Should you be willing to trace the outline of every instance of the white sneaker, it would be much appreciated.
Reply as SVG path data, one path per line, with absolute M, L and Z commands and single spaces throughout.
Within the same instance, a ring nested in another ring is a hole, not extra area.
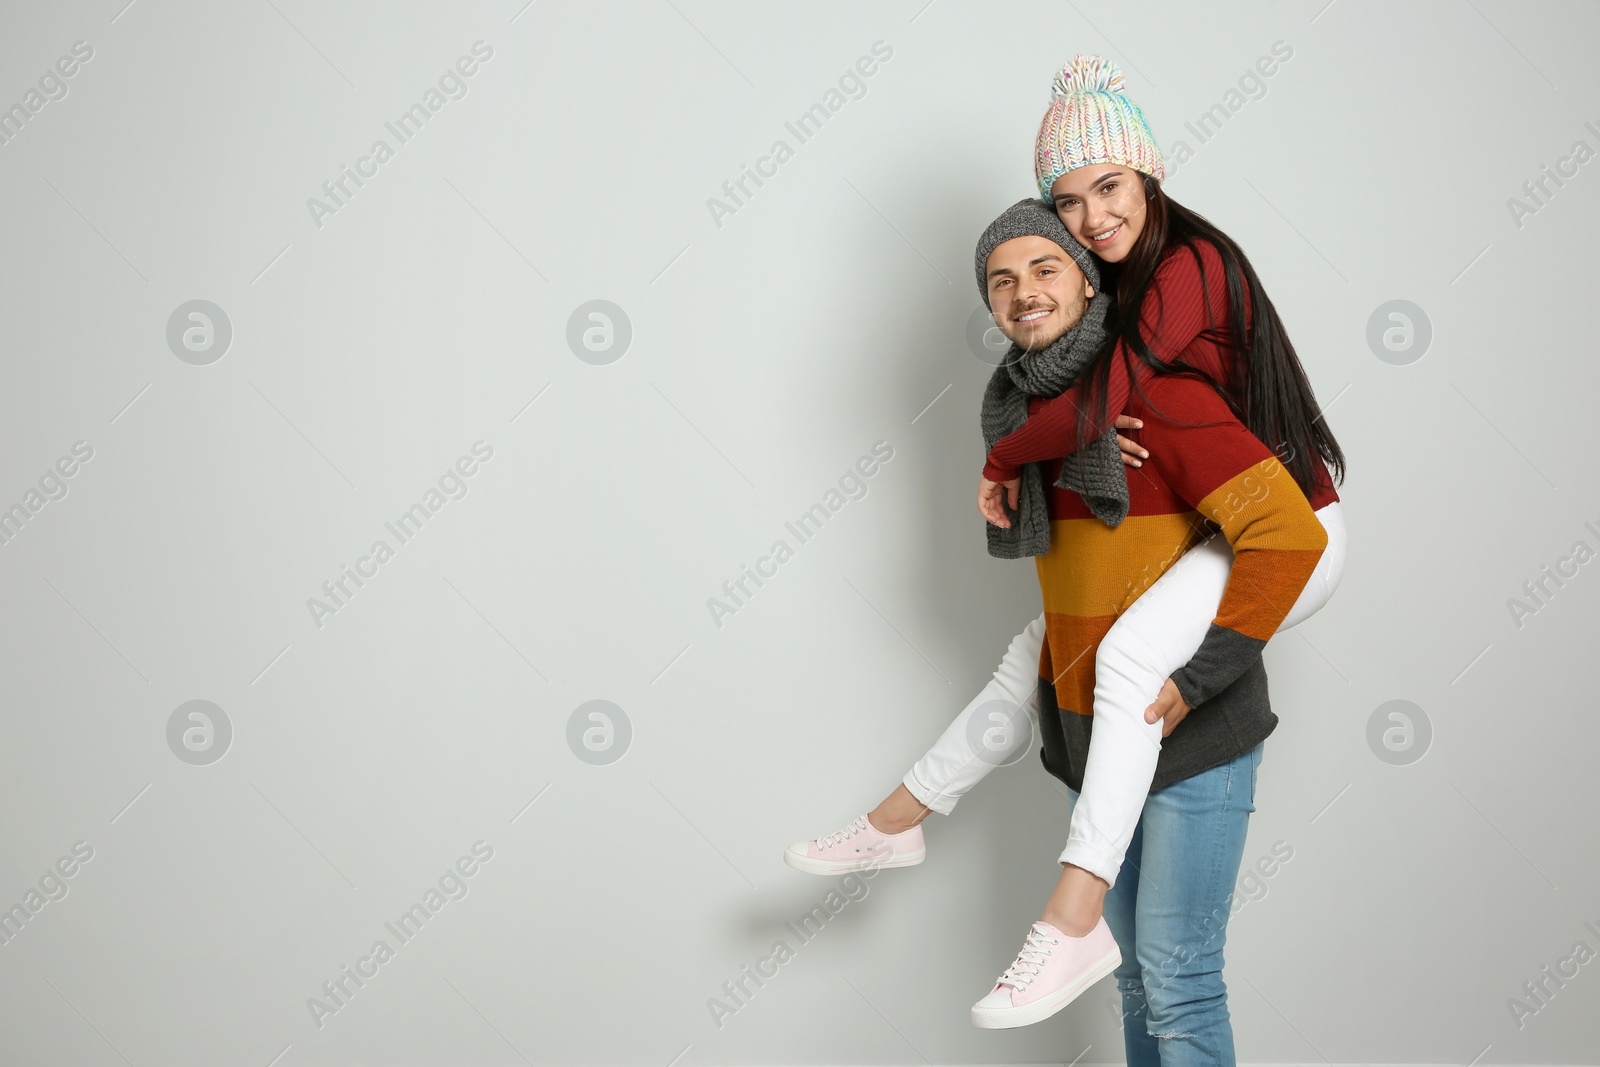
M 920 824 L 898 834 L 885 834 L 874 828 L 864 814 L 841 830 L 823 837 L 795 843 L 786 848 L 784 859 L 788 865 L 803 872 L 824 875 L 877 868 L 902 867 L 920 864 L 925 858 L 924 836 Z
M 1062 1009 L 1123 963 L 1120 950 L 1102 915 L 1090 932 L 1082 937 L 1071 937 L 1044 920 L 1035 921 L 1017 958 L 1000 977 L 992 991 L 971 1007 L 972 1024 L 982 1028 L 1011 1028 L 1039 1022 Z

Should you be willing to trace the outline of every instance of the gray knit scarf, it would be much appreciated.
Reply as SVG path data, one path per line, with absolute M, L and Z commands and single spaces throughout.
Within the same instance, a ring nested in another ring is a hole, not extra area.
M 1048 347 L 1029 353 L 1013 342 L 989 381 L 982 400 L 981 427 L 987 452 L 998 440 L 1025 424 L 1029 396 L 1056 396 L 1072 385 L 1103 342 L 1110 297 L 1097 289 L 1079 321 Z M 1056 486 L 1079 492 L 1091 513 L 1114 528 L 1121 523 L 1129 508 L 1129 490 L 1115 427 L 1108 427 L 1104 434 L 1079 451 L 1064 457 Z M 1021 467 L 1017 509 L 1014 515 L 1002 496 L 1002 505 L 1013 522 L 1007 529 L 985 523 L 989 554 L 1006 559 L 1044 555 L 1049 550 L 1050 530 L 1042 462 L 1028 462 Z

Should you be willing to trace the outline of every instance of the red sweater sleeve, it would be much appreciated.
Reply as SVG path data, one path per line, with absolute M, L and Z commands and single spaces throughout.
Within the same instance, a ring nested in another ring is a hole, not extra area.
M 1194 253 L 1182 245 L 1171 251 L 1159 265 L 1141 311 L 1141 334 L 1153 353 L 1164 361 L 1174 361 L 1202 332 L 1226 326 L 1227 291 L 1221 256 L 1209 241 L 1196 242 L 1205 264 L 1205 285 Z M 1061 458 L 1077 450 L 1080 390 L 1077 384 L 1040 406 L 1021 427 L 997 441 L 987 456 L 982 476 L 992 481 L 1005 481 L 1018 477 L 1022 464 Z M 1113 419 L 1124 411 L 1130 392 L 1130 367 L 1144 389 L 1154 374 L 1124 343 L 1119 342 L 1112 356 L 1108 384 L 1108 418 Z M 1093 441 L 1105 432 L 1106 426 L 1095 421 L 1091 412 L 1086 440 Z

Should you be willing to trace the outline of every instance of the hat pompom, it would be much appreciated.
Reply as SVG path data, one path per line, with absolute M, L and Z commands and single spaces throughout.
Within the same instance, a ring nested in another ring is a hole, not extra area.
M 1057 97 L 1086 92 L 1103 92 L 1122 93 L 1125 88 L 1125 80 L 1118 66 L 1112 61 L 1095 55 L 1079 54 L 1067 62 L 1055 76 L 1052 85 L 1052 95 Z

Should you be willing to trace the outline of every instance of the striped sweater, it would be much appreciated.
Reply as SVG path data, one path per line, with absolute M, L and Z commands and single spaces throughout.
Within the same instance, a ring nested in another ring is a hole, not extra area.
M 1123 431 L 1151 452 L 1143 467 L 1127 468 L 1130 496 L 1129 516 L 1115 528 L 1093 517 L 1078 494 L 1055 486 L 1060 458 L 1043 464 L 1052 534 L 1050 550 L 1036 560 L 1047 622 L 1040 664 L 1041 756 L 1047 771 L 1079 790 L 1091 735 L 1096 647 L 1114 622 L 1183 552 L 1220 530 L 1236 556 L 1217 614 L 1194 657 L 1172 679 L 1192 710 L 1162 743 L 1151 791 L 1232 759 L 1268 736 L 1279 721 L 1270 708 L 1262 650 L 1297 599 L 1327 544 L 1326 534 L 1307 498 L 1277 456 L 1243 426 L 1210 384 L 1183 377 L 1154 374 L 1129 355 L 1144 394 L 1114 387 L 1110 409 L 1143 420 L 1142 430 Z M 1225 350 L 1203 313 L 1207 289 L 1217 310 L 1225 291 L 1219 260 L 1207 265 L 1204 291 L 1191 253 L 1181 250 L 1166 257 L 1156 275 L 1161 298 L 1146 336 L 1158 356 L 1210 369 L 1224 367 Z M 1054 448 L 1057 457 L 1072 448 L 1076 414 L 1075 396 L 1065 406 L 1071 411 L 1016 444 L 1048 407 L 1064 399 L 1033 397 L 1026 426 L 995 444 L 985 476 L 1009 473 L 1003 463 L 1031 462 L 1029 448 Z M 1336 499 L 1329 478 L 1312 498 Z M 1113 365 L 1123 362 L 1120 345 Z

